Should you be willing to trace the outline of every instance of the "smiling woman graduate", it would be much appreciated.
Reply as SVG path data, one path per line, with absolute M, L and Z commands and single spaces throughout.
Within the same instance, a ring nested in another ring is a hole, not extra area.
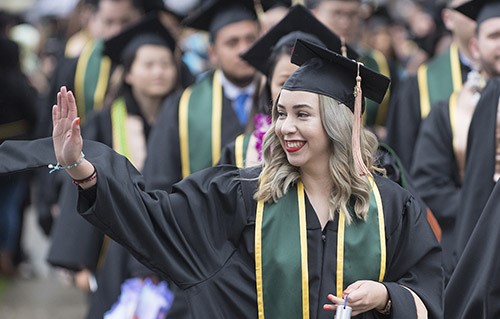
M 172 193 L 160 191 L 145 192 L 142 177 L 127 160 L 99 144 L 85 142 L 86 157 L 81 160 L 82 143 L 73 95 L 63 88 L 53 112 L 55 126 L 53 140 L 56 157 L 62 166 L 70 166 L 67 172 L 80 183 L 79 211 L 85 218 L 132 251 L 139 260 L 171 279 L 186 292 L 193 318 L 331 318 L 336 305 L 344 304 L 344 294 L 349 294 L 347 304 L 359 318 L 442 318 L 442 278 L 440 248 L 425 218 L 424 212 L 413 196 L 388 179 L 375 174 L 373 155 L 377 146 L 374 136 L 361 128 L 362 92 L 376 101 L 382 100 L 389 83 L 387 78 L 333 52 L 299 40 L 295 46 L 292 61 L 302 66 L 285 82 L 273 111 L 271 128 L 264 139 L 262 167 L 239 169 L 229 166 L 218 166 L 195 173 L 173 186 Z M 0 159 L 12 163 L 21 158 L 7 155 L 17 144 L 0 146 Z M 0 164 L 0 172 L 5 171 L 5 165 Z M 9 170 L 19 166 L 14 163 Z

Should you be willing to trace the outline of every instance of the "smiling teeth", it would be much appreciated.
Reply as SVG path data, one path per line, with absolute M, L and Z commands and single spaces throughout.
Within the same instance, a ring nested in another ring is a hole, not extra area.
M 305 142 L 286 142 L 287 147 L 290 148 L 296 148 L 301 146 L 305 144 Z

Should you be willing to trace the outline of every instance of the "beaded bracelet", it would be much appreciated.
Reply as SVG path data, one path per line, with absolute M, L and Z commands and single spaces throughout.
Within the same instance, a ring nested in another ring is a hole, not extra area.
M 89 176 L 83 179 L 74 179 L 72 180 L 73 184 L 78 185 L 85 184 L 83 183 L 89 182 L 93 180 L 97 177 L 97 172 L 95 166 L 94 169 L 93 173 Z
M 59 170 L 68 170 L 77 166 L 82 163 L 85 157 L 85 155 L 82 151 L 81 154 L 81 158 L 76 162 L 70 165 L 64 166 L 62 166 L 58 161 L 56 165 L 50 164 L 48 166 L 49 170 L 50 168 L 49 174 Z

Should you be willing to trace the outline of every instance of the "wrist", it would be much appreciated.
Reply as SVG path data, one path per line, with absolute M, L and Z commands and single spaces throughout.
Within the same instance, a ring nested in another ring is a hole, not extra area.
M 95 168 L 92 163 L 86 160 L 84 160 L 81 164 L 74 168 L 70 170 L 66 170 L 66 171 L 70 177 L 74 180 L 82 180 L 87 178 L 94 172 Z
M 382 307 L 378 308 L 376 308 L 376 311 L 384 315 L 389 315 L 391 312 L 392 306 L 392 302 L 390 298 L 388 297 L 386 301 Z

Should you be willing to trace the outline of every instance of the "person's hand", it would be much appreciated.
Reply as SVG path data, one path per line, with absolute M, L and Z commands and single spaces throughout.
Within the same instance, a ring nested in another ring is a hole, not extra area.
M 352 316 L 356 316 L 362 313 L 375 309 L 383 310 L 389 298 L 387 289 L 384 285 L 378 282 L 366 280 L 360 280 L 362 281 L 357 281 L 349 286 L 344 290 L 344 296 L 348 294 L 347 306 L 352 307 Z M 335 311 L 338 306 L 344 306 L 344 299 L 337 297 L 330 293 L 327 297 L 333 304 L 325 304 L 323 307 L 324 310 Z
M 81 157 L 82 146 L 83 144 L 80 129 L 80 118 L 77 117 L 77 109 L 75 99 L 71 91 L 68 92 L 63 85 L 57 95 L 57 105 L 54 105 L 52 110 L 53 128 L 53 140 L 55 155 L 58 162 L 63 166 L 70 165 L 77 162 Z

